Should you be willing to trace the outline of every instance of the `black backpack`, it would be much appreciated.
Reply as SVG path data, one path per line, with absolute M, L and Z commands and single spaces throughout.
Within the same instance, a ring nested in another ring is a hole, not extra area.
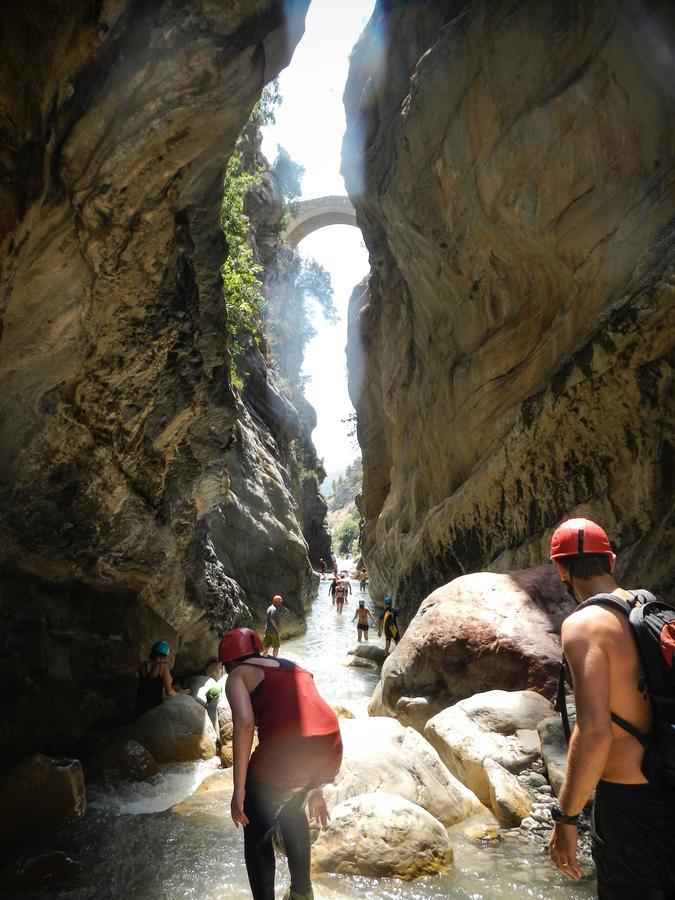
M 660 602 L 648 591 L 633 591 L 633 600 L 627 601 L 613 594 L 597 594 L 580 604 L 577 609 L 593 605 L 605 605 L 617 609 L 628 617 L 641 661 L 641 672 L 638 689 L 651 700 L 653 715 L 652 731 L 646 735 L 612 712 L 611 718 L 620 727 L 636 738 L 645 748 L 641 769 L 648 781 L 667 791 L 675 791 L 675 608 Z M 570 730 L 565 697 L 565 679 L 568 667 L 563 656 L 555 708 L 561 714 L 564 733 L 569 744 Z

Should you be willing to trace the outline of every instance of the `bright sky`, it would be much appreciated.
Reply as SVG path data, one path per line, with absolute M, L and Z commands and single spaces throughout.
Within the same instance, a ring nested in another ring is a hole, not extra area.
M 276 156 L 278 143 L 284 147 L 293 159 L 305 167 L 302 199 L 347 193 L 339 171 L 342 138 L 345 130 L 345 119 L 342 96 L 347 75 L 349 54 L 372 12 L 375 0 L 312 0 L 306 22 L 306 30 L 289 66 L 278 78 L 283 101 L 276 113 L 276 123 L 264 130 L 263 151 L 271 162 Z M 330 327 L 316 308 L 314 324 L 319 334 L 308 345 L 302 372 L 311 378 L 304 389 L 307 398 L 317 411 L 318 424 L 313 434 L 314 442 L 328 472 L 343 468 L 359 454 L 355 439 L 347 437 L 349 426 L 340 421 L 354 411 L 347 392 L 345 347 L 347 342 L 347 307 L 352 288 L 368 273 L 368 257 L 360 232 L 351 226 L 330 226 L 307 236 L 298 247 L 301 255 L 314 258 L 330 272 L 334 289 L 334 302 L 340 316 L 338 324 Z

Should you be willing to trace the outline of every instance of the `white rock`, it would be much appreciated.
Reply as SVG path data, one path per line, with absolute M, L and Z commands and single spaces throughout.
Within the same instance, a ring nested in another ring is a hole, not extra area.
M 411 728 L 404 728 L 397 720 L 387 717 L 371 717 L 351 720 L 339 720 L 344 748 L 343 762 L 335 783 L 326 787 L 323 791 L 330 806 L 335 806 L 352 797 L 365 793 L 384 792 L 401 796 L 421 806 L 447 826 L 464 820 L 482 809 L 478 799 L 450 773 L 433 748 L 421 735 Z
M 489 783 L 490 805 L 493 812 L 497 818 L 511 825 L 520 825 L 523 819 L 532 812 L 533 798 L 513 774 L 493 760 L 486 758 L 483 763 L 484 769 Z
M 407 880 L 437 872 L 453 863 L 453 853 L 446 830 L 441 823 L 421 807 L 399 796 L 385 793 L 372 793 L 355 797 L 340 804 L 332 812 L 330 825 L 321 831 L 312 849 L 313 866 L 319 871 L 382 877 L 392 876 Z
M 149 751 L 158 763 L 185 761 L 210 758 L 216 754 L 215 742 L 216 738 L 215 731 L 203 706 L 189 695 L 179 695 L 167 699 L 164 703 L 150 710 L 130 725 L 120 730 L 122 735 L 137 741 Z

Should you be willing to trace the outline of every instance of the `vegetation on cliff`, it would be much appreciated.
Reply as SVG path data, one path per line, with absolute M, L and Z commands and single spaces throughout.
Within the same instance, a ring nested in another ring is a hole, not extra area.
M 360 456 L 347 466 L 345 473 L 332 481 L 332 494 L 327 498 L 328 512 L 328 525 L 334 550 L 338 554 L 342 556 L 359 556 L 360 516 L 356 503 L 356 499 L 361 492 L 362 478 L 362 464 Z

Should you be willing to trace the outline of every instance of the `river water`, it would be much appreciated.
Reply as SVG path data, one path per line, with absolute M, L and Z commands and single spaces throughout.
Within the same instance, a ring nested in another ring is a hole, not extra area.
M 73 900 L 159 900 L 243 900 L 250 897 L 243 861 L 242 836 L 227 817 L 180 818 L 169 808 L 191 794 L 204 778 L 217 769 L 217 761 L 164 766 L 152 783 L 88 788 L 88 809 L 81 820 L 50 835 L 48 847 L 65 851 L 85 865 L 82 877 L 76 882 L 23 896 L 38 900 L 67 897 Z M 462 900 L 533 898 L 544 900 L 594 898 L 596 882 L 589 876 L 577 885 L 566 881 L 550 864 L 544 847 L 517 830 L 503 829 L 501 841 L 484 846 L 465 836 L 465 823 L 449 829 L 455 856 L 455 868 L 440 875 L 411 882 L 353 876 L 323 876 L 314 880 L 316 900 L 338 900 L 342 898 L 380 898 L 384 900 L 440 900 L 447 897 Z M 331 703 L 340 703 L 358 715 L 366 713 L 366 706 L 379 677 L 375 671 L 344 667 L 347 651 L 356 641 L 356 626 L 350 623 L 360 594 L 357 582 L 352 583 L 354 592 L 341 617 L 336 614 L 328 595 L 328 580 L 323 580 L 308 620 L 307 635 L 283 642 L 281 655 L 298 662 L 312 671 L 321 694 Z M 280 858 L 277 873 L 277 897 L 281 897 L 289 882 L 285 861 Z M 593 868 L 586 859 L 581 864 L 589 873 Z

